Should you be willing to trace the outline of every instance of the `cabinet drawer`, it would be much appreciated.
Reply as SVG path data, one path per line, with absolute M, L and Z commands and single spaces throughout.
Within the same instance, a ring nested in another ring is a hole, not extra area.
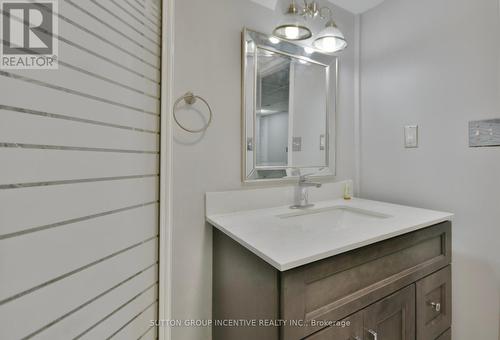
M 416 286 L 417 308 L 417 340 L 423 340 L 436 339 L 451 326 L 451 267 L 449 266 L 417 282 Z
M 346 325 L 345 327 L 339 326 L 330 326 L 304 339 L 305 340 L 349 340 L 362 339 L 363 331 L 363 316 L 361 312 L 359 312 L 345 319 L 340 322 Z

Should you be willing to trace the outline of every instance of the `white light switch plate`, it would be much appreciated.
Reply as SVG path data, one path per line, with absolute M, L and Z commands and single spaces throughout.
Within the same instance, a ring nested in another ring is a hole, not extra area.
M 409 126 L 405 126 L 404 130 L 405 134 L 405 147 L 408 148 L 417 148 L 418 146 L 418 126 L 416 125 L 413 125 Z

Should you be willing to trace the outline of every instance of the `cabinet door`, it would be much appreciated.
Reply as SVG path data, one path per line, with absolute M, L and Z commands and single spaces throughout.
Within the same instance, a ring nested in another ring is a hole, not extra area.
M 363 314 L 364 313 L 360 312 L 355 314 L 348 317 L 341 322 L 346 325 L 345 327 L 337 326 L 331 326 L 324 329 L 308 337 L 303 340 L 361 340 L 363 332 Z
M 451 267 L 449 266 L 421 280 L 416 283 L 417 314 L 416 318 L 417 336 L 418 340 L 435 339 L 446 330 L 451 327 Z
M 363 311 L 364 317 L 364 322 L 365 334 L 364 339 L 371 340 L 415 340 L 415 286 L 412 285 L 368 307 Z

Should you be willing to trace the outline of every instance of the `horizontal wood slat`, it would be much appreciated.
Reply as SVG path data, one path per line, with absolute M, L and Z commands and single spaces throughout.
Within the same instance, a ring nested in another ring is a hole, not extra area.
M 47 340 L 67 338 L 73 338 L 85 330 L 83 325 L 92 325 L 99 321 L 107 315 L 121 306 L 132 296 L 138 295 L 142 292 L 154 282 L 158 281 L 157 272 L 159 268 L 155 265 L 131 280 L 116 288 L 110 292 L 94 301 L 80 310 L 71 315 L 45 330 L 35 337 L 35 339 L 45 339 Z M 151 318 L 155 318 L 154 312 Z
M 66 0 L 60 2 L 60 10 L 59 12 L 62 17 L 59 21 L 60 25 L 60 31 L 64 33 L 64 28 L 67 24 L 74 23 L 91 31 L 106 39 L 116 43 L 144 59 L 149 63 L 157 67 L 160 67 L 160 46 L 142 36 L 135 31 L 106 12 L 89 0 L 83 1 Z
M 61 20 L 60 23 L 62 27 L 59 31 L 59 40 L 75 46 L 80 50 L 84 49 L 101 57 L 123 66 L 130 70 L 134 70 L 148 78 L 159 82 L 160 78 L 159 66 L 154 60 L 152 64 L 149 60 L 142 57 L 143 51 L 138 54 L 132 49 L 128 49 L 113 40 L 109 40 L 88 29 L 79 27 Z M 62 54 L 61 58 L 65 59 Z
M 47 150 L 27 149 L 19 150 L 15 148 L 0 148 L 0 187 L 12 185 L 14 187 L 19 184 L 26 185 L 44 185 L 48 182 L 94 180 L 111 179 L 120 177 L 135 176 L 158 174 L 159 156 L 155 154 L 143 154 L 96 152 L 81 152 L 69 150 Z
M 84 74 L 88 74 L 105 81 L 134 91 L 140 93 L 144 93 L 149 96 L 155 98 L 159 98 L 159 83 L 156 75 L 154 71 L 148 75 L 138 70 L 134 70 L 121 63 L 121 60 L 117 59 L 116 55 L 107 57 L 100 51 L 93 51 L 88 48 L 65 38 L 60 36 L 59 41 L 59 65 L 67 68 L 71 68 Z M 39 36 L 46 39 L 50 39 L 48 32 L 42 31 Z
M 158 200 L 158 177 L 131 179 L 100 182 L 80 183 L 39 187 L 32 187 L 7 190 L 0 190 L 0 205 L 4 211 L 0 215 L 0 236 L 33 228 L 57 223 L 123 208 L 151 202 Z
M 103 293 L 152 265 L 156 259 L 158 248 L 156 240 L 152 240 L 115 257 L 49 285 L 0 306 L 0 339 L 18 339 L 25 335 L 31 334 Z M 84 309 L 62 320 L 60 326 L 56 323 L 36 337 L 49 340 L 65 338 L 70 338 L 77 335 L 95 322 L 97 322 L 113 310 L 112 308 L 97 312 L 94 322 L 87 322 L 86 316 L 92 318 L 87 312 L 91 310 L 89 305 L 88 310 Z M 135 295 L 127 288 L 125 292 L 128 298 Z M 62 337 L 50 337 L 62 333 L 66 336 Z M 69 292 L 61 299 L 61 292 Z M 111 292 L 107 294 L 121 294 Z M 39 309 L 43 305 L 43 312 Z M 150 273 L 146 276 L 151 279 Z M 66 327 L 72 329 L 68 332 Z
M 102 339 L 106 339 L 121 329 L 120 328 L 139 314 L 139 315 L 153 305 L 157 299 L 157 286 L 155 285 L 139 296 L 135 297 L 120 309 L 116 310 L 100 323 L 80 337 L 76 337 L 75 339 L 89 340 Z
M 59 276 L 133 245 L 139 241 L 145 240 L 157 235 L 158 205 L 154 204 L 113 214 L 24 235 L 17 237 L 1 240 L 0 257 L 10 266 L 0 267 L 0 275 L 2 279 L 0 283 L 1 299 L 7 296 L 13 295 L 36 286 L 53 278 Z M 37 249 L 37 256 L 35 257 L 25 249 Z
M 116 3 L 119 3 L 123 10 L 128 12 L 130 16 L 134 16 L 138 20 L 144 22 L 147 27 L 157 34 L 161 34 L 161 19 L 157 12 L 157 9 L 151 11 L 146 7 L 144 3 L 139 4 L 136 0 L 126 0 L 122 1 L 112 0 Z
M 0 142 L 31 144 L 97 148 L 119 149 L 130 150 L 138 150 L 156 152 L 159 147 L 159 135 L 154 133 L 147 133 L 126 129 L 121 129 L 112 127 L 93 124 L 87 124 L 76 121 L 58 119 L 28 114 L 20 112 L 0 109 Z
M 16 75 L 25 81 L 34 83 L 42 86 L 54 88 L 61 92 L 67 92 L 75 96 L 80 96 L 89 100 L 103 102 L 120 108 L 124 108 L 146 114 L 155 115 L 158 111 L 159 100 L 116 85 L 87 74 L 76 71 L 72 69 L 61 66 L 56 73 L 49 73 L 45 70 L 10 70 L 9 74 Z
M 158 335 L 158 331 L 157 327 L 153 327 L 149 329 L 148 330 L 148 331 L 137 340 L 156 340 Z
M 88 72 L 100 75 L 105 78 L 113 80 L 120 84 L 136 89 L 138 91 L 142 91 L 151 96 L 158 98 L 160 94 L 160 87 L 154 73 L 148 76 L 142 72 L 136 70 L 130 69 L 125 70 L 120 66 L 121 60 L 115 58 L 108 61 L 84 50 L 82 50 L 65 42 L 60 42 L 59 48 L 61 56 L 59 60 L 67 64 L 84 69 Z
M 112 339 L 139 339 L 142 335 L 146 333 L 150 330 L 151 326 L 151 320 L 155 320 L 156 311 L 158 307 L 158 303 L 155 303 L 140 314 L 135 316 L 133 320 L 122 329 L 118 332 L 112 336 Z
M 117 24 L 123 20 L 136 32 L 142 32 L 144 36 L 154 42 L 158 39 L 161 33 L 160 30 L 160 24 L 157 20 L 155 21 L 151 20 L 151 16 L 145 17 L 145 12 L 139 12 L 128 4 L 126 0 L 89 0 L 92 2 L 101 6 L 117 16 Z
M 19 79 L 9 79 L 8 74 L 0 72 L 0 93 L 2 93 L 0 105 L 17 108 L 21 110 L 31 110 L 43 114 L 54 114 L 112 124 L 149 130 L 159 131 L 159 117 L 134 110 L 107 103 L 97 100 L 93 100 L 66 92 L 32 83 Z M 22 130 L 18 133 L 22 134 Z

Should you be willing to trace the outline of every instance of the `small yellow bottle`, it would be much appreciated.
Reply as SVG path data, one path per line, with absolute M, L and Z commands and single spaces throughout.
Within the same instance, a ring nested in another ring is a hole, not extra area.
M 344 186 L 344 200 L 351 200 L 352 197 L 351 196 L 350 184 L 348 183 L 347 182 Z

